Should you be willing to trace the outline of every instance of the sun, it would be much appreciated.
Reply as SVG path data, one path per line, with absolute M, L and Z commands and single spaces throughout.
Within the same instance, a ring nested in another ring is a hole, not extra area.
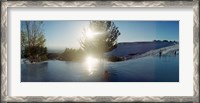
M 92 32 L 89 28 L 86 33 L 87 37 L 92 38 L 94 34 L 94 32 Z
M 99 34 L 100 33 L 90 30 L 92 29 L 87 29 L 86 34 L 87 37 L 91 39 L 95 37 L 95 36 Z

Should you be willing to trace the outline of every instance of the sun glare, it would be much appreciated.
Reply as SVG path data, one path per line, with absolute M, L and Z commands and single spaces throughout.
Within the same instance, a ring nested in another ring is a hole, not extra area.
M 86 33 L 87 37 L 91 39 L 92 38 L 94 38 L 94 36 L 100 34 L 97 32 L 95 32 L 90 29 L 88 29 Z
M 89 55 L 86 59 L 86 64 L 88 68 L 87 68 L 90 74 L 92 75 L 97 65 L 98 60 L 90 56 Z

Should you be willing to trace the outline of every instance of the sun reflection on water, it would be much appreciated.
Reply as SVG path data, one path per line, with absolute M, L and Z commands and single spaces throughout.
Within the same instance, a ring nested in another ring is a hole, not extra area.
M 88 56 L 86 59 L 86 63 L 89 74 L 92 75 L 96 69 L 98 64 L 98 59 L 95 58 L 91 56 Z

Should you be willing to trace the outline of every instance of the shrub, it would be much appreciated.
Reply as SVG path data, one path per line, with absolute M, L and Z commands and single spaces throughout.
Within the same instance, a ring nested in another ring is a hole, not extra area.
M 34 46 L 29 46 L 31 47 L 27 47 L 25 48 L 24 57 L 28 58 L 30 61 L 31 62 L 37 62 L 44 61 L 48 59 L 47 56 L 47 48 L 46 47 Z
M 108 57 L 107 60 L 113 62 L 123 61 L 124 59 L 120 57 L 114 56 L 110 56 L 112 57 Z
M 79 61 L 83 60 L 84 56 L 84 52 L 80 49 L 76 49 L 66 48 L 65 50 L 60 56 L 61 59 L 67 61 Z

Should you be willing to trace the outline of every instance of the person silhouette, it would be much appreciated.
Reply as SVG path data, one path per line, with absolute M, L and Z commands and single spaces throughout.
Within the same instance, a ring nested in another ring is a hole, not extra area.
M 160 57 L 162 55 L 162 51 L 160 49 L 159 54 Z
M 105 70 L 103 77 L 104 80 L 108 81 L 109 74 L 107 70 Z

